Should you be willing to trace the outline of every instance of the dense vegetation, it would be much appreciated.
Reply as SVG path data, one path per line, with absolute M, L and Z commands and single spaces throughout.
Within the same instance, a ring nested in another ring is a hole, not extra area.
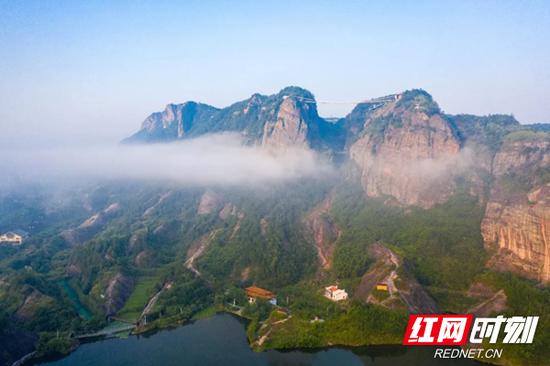
M 346 185 L 341 187 L 333 210 L 333 214 L 344 231 L 335 253 L 334 268 L 339 277 L 362 276 L 369 262 L 366 247 L 370 243 L 381 241 L 394 246 L 395 250 L 405 258 L 408 265 L 420 282 L 425 285 L 457 289 L 464 289 L 472 282 L 473 278 L 482 271 L 485 259 L 483 252 L 482 240 L 479 228 L 483 212 L 476 199 L 465 194 L 458 194 L 445 203 L 428 210 L 415 208 L 406 211 L 401 208 L 384 205 L 382 200 L 373 199 L 363 200 L 356 199 L 360 186 Z
M 547 311 L 550 306 L 550 289 L 537 287 L 534 283 L 516 276 L 509 273 L 495 273 L 492 272 L 484 274 L 482 278 L 484 282 L 495 288 L 503 288 L 506 292 L 508 309 L 502 315 L 515 316 L 540 316 L 537 328 L 536 335 L 532 344 L 504 344 L 504 357 L 507 363 L 514 365 L 538 365 L 543 364 L 550 359 L 550 316 Z
M 393 311 L 373 305 L 367 306 L 353 302 L 346 308 L 342 309 L 326 318 L 322 318 L 322 321 L 316 321 L 312 319 L 293 317 L 276 330 L 272 332 L 272 336 L 268 340 L 266 347 L 273 348 L 320 347 L 330 344 L 335 345 L 349 345 L 384 344 L 396 344 L 402 340 L 404 328 L 407 318 L 406 314 Z
M 550 298 L 547 290 L 537 289 L 528 282 L 512 276 L 491 274 L 484 267 L 486 257 L 479 228 L 484 209 L 475 198 L 459 190 L 448 202 L 429 209 L 409 208 L 387 205 L 383 199 L 366 199 L 359 185 L 349 182 L 301 180 L 291 186 L 271 186 L 269 190 L 208 189 L 215 201 L 208 212 L 198 214 L 197 209 L 205 193 L 205 189 L 183 189 L 175 187 L 141 186 L 119 183 L 90 189 L 88 210 L 76 202 L 66 203 L 62 212 L 48 213 L 41 200 L 30 202 L 13 219 L 1 221 L 7 226 L 15 223 L 24 228 L 40 219 L 46 223 L 21 249 L 2 248 L 0 298 L 4 306 L 0 315 L 3 333 L 15 326 L 38 335 L 37 348 L 40 354 L 66 352 L 76 345 L 72 335 L 93 332 L 108 324 L 106 297 L 111 296 L 122 305 L 116 307 L 116 317 L 127 321 L 140 322 L 143 331 L 180 323 L 224 309 L 237 312 L 250 320 L 247 331 L 250 341 L 255 343 L 269 329 L 270 335 L 258 349 L 273 348 L 316 347 L 332 344 L 358 345 L 400 343 L 407 316 L 402 307 L 391 309 L 353 299 L 354 289 L 373 262 L 366 249 L 374 242 L 383 242 L 403 259 L 405 269 L 435 298 L 443 311 L 465 311 L 477 302 L 464 292 L 475 281 L 483 281 L 496 290 L 504 287 L 509 299 L 509 313 L 526 314 L 522 298 L 530 297 L 529 314 L 542 314 Z M 342 231 L 337 242 L 331 271 L 320 271 L 311 237 L 304 231 L 303 217 L 330 193 L 334 198 L 330 216 Z M 100 211 L 115 202 L 124 208 L 82 244 L 71 247 L 60 234 L 60 230 L 77 226 L 94 212 Z M 541 337 L 530 347 L 507 347 L 507 360 L 516 365 L 526 360 L 536 363 L 548 347 L 548 337 Z M 253 283 L 276 292 L 283 311 L 273 311 L 272 306 L 259 300 L 254 306 L 247 303 L 243 288 Z M 342 304 L 329 301 L 322 296 L 322 288 L 335 280 L 348 290 L 352 298 Z M 194 263 L 195 273 L 186 266 L 186 259 L 203 244 L 203 252 Z M 116 276 L 130 279 L 110 294 L 108 289 Z M 538 334 L 548 334 L 549 320 L 542 317 Z M 158 298 L 145 317 L 142 312 L 156 293 Z M 168 193 L 170 198 L 160 202 L 159 198 Z M 8 197 L 14 203 L 18 197 Z

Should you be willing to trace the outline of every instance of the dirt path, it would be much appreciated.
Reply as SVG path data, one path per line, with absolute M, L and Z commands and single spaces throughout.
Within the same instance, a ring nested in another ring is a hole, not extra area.
M 330 211 L 333 198 L 331 193 L 326 198 L 309 212 L 304 219 L 304 225 L 310 233 L 312 237 L 318 254 L 319 262 L 322 268 L 327 269 L 331 267 L 332 257 L 335 247 L 335 243 L 341 235 L 341 230 L 332 219 L 330 215 Z
M 389 258 L 391 262 L 394 266 L 394 268 L 386 280 L 387 285 L 388 283 L 388 288 L 390 296 L 389 300 L 394 298 L 394 294 L 398 293 L 398 291 L 395 285 L 394 280 L 398 278 L 397 272 L 396 272 L 400 265 L 399 261 L 397 257 L 394 252 L 389 249 L 387 249 L 387 250 L 389 254 Z
M 380 243 L 373 243 L 369 249 L 369 255 L 376 259 L 376 261 L 369 271 L 364 274 L 358 287 L 355 292 L 355 297 L 363 300 L 367 300 L 371 292 L 378 283 L 385 282 L 391 279 L 390 283 L 388 283 L 388 287 L 392 286 L 391 291 L 392 294 L 396 292 L 396 289 L 392 279 L 397 278 L 396 270 L 398 269 L 399 262 L 394 253 Z
M 152 311 L 158 300 L 163 291 L 171 287 L 172 283 L 166 283 L 148 302 L 141 314 L 140 319 L 152 312 Z
M 261 336 L 257 342 L 258 346 L 262 346 L 265 341 L 269 336 L 271 333 L 271 328 L 267 333 L 262 336 Z
M 397 272 L 401 265 L 401 261 L 395 253 L 381 243 L 373 243 L 369 249 L 369 254 L 377 260 L 370 270 L 363 276 L 360 284 L 356 291 L 356 297 L 367 302 L 374 302 L 391 307 L 394 300 L 399 299 L 408 309 L 412 313 L 433 313 L 437 312 L 437 305 L 435 302 L 411 274 L 405 274 L 401 277 Z M 389 297 L 381 301 L 376 300 L 372 294 L 371 294 L 377 283 L 385 283 L 388 287 Z M 398 289 L 394 282 L 398 279 L 401 279 L 402 288 Z
M 503 289 L 502 289 L 497 292 L 490 298 L 486 300 L 474 307 L 468 310 L 468 313 L 471 313 L 477 316 L 488 316 L 492 313 L 497 312 L 504 310 L 507 306 L 507 297 Z
M 290 314 L 287 318 L 277 321 L 271 324 L 271 328 L 263 335 L 259 338 L 257 342 L 258 346 L 262 346 L 263 344 L 267 339 L 271 333 L 272 331 L 272 326 L 284 323 L 293 317 Z M 267 324 L 265 324 L 261 327 L 267 326 Z
M 172 191 L 169 191 L 162 194 L 161 195 L 155 204 L 154 204 L 150 207 L 146 209 L 142 215 L 142 217 L 145 217 L 149 215 L 159 207 L 166 199 L 170 197 L 173 193 Z
M 209 242 L 205 240 L 200 243 L 200 244 L 198 248 L 189 256 L 185 263 L 186 268 L 187 268 L 193 272 L 198 276 L 201 276 L 201 274 L 194 266 L 194 261 L 199 257 L 200 257 L 206 248 L 208 243 Z
M 287 318 L 277 321 L 271 324 L 274 325 L 281 324 L 287 321 L 292 318 L 292 315 L 289 315 Z
M 194 245 L 189 249 L 187 254 L 187 258 L 184 264 L 186 268 L 194 272 L 197 276 L 201 276 L 201 273 L 195 268 L 194 264 L 195 260 L 201 256 L 204 252 L 208 246 L 208 245 L 214 236 L 221 229 L 217 229 L 210 233 L 205 235 L 198 240 L 198 246 Z

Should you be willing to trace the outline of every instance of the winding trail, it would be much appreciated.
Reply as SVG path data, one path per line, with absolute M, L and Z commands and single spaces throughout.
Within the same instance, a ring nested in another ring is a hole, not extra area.
M 200 277 L 201 275 L 200 271 L 198 271 L 194 265 L 195 260 L 201 256 L 204 252 L 212 239 L 221 229 L 216 229 L 210 233 L 205 235 L 198 240 L 199 244 L 197 248 L 193 250 L 193 245 L 189 250 L 187 259 L 184 264 L 186 268 L 190 270 Z
M 143 319 L 145 316 L 152 312 L 152 311 L 158 300 L 160 296 L 164 291 L 172 286 L 172 282 L 168 282 L 163 285 L 163 286 L 148 302 L 145 307 L 140 316 L 139 320 Z

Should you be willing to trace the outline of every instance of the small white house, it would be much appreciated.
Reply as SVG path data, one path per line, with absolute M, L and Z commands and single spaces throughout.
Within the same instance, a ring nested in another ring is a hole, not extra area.
M 0 235 L 0 243 L 4 243 L 8 244 L 19 245 L 23 242 L 23 236 L 19 234 L 12 232 L 7 232 L 7 233 Z
M 26 231 L 22 230 L 13 230 L 0 235 L 0 244 L 20 245 L 29 235 Z
M 345 300 L 349 297 L 348 296 L 347 292 L 343 289 L 339 289 L 337 285 L 332 285 L 327 287 L 326 286 L 324 296 L 329 299 L 333 301 L 340 301 Z

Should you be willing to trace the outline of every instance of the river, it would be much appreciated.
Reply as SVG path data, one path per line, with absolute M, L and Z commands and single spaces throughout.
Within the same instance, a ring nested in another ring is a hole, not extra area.
M 229 314 L 219 314 L 210 318 L 201 320 L 174 329 L 164 330 L 145 336 L 131 336 L 127 338 L 111 338 L 83 344 L 74 352 L 64 358 L 39 364 L 45 366 L 137 366 L 226 365 L 230 366 L 257 365 L 416 365 L 454 365 L 467 366 L 480 364 L 471 360 L 433 360 L 433 349 L 424 347 L 381 346 L 350 348 L 332 348 L 309 350 L 296 350 L 285 352 L 272 350 L 260 353 L 253 352 L 248 345 L 243 321 Z

